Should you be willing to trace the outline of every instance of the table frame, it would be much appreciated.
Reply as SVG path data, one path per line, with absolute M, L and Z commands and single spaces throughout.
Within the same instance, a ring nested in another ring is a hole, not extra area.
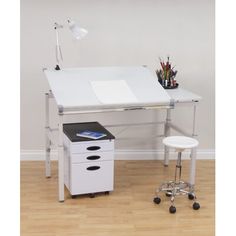
M 171 110 L 175 108 L 176 103 L 174 101 L 168 106 L 164 105 L 158 106 L 149 106 L 140 108 L 126 108 L 128 107 L 120 108 L 99 109 L 93 110 L 88 110 L 84 111 L 75 109 L 64 110 L 62 107 L 58 107 L 58 144 L 57 148 L 58 154 L 58 198 L 59 202 L 64 202 L 64 157 L 63 134 L 63 130 L 64 116 L 73 115 L 93 113 L 108 112 L 123 111 L 141 109 L 145 110 L 154 109 L 166 109 L 166 118 L 164 122 L 147 122 L 140 125 L 147 124 L 164 124 L 164 134 L 157 137 L 165 137 L 170 136 L 172 129 L 183 135 L 191 137 L 196 137 L 196 110 L 198 101 L 193 100 L 190 102 L 184 102 L 183 104 L 189 104 L 193 106 L 193 114 L 192 133 L 188 133 L 181 128 L 174 124 L 171 119 Z M 56 129 L 51 129 L 50 124 L 50 107 L 49 100 L 54 98 L 54 97 L 50 89 L 49 93 L 45 93 L 45 151 L 46 155 L 45 164 L 45 174 L 47 178 L 51 178 L 51 165 L 50 154 L 52 142 L 52 138 L 51 133 Z M 195 182 L 196 162 L 196 148 L 192 148 L 190 155 L 191 160 L 190 163 L 190 168 L 189 183 L 192 189 L 194 189 Z M 164 148 L 164 166 L 168 166 L 169 162 L 169 156 L 170 148 L 166 146 Z M 127 126 L 131 126 L 132 124 L 125 124 L 120 125 L 110 125 L 109 127 Z

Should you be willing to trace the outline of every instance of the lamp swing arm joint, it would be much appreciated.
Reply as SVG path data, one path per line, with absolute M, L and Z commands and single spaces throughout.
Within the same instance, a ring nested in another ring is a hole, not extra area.
M 59 24 L 56 22 L 54 24 L 54 29 L 57 30 L 59 28 L 63 28 L 63 25 Z

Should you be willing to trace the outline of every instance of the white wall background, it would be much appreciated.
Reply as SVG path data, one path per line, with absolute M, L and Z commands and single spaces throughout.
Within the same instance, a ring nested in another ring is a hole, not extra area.
M 203 99 L 199 106 L 197 116 L 197 128 L 201 150 L 214 150 L 215 128 L 214 116 L 215 112 L 215 92 L 214 70 L 215 50 L 214 33 L 215 24 L 214 17 L 215 5 L 214 0 L 107 0 L 44 0 L 39 1 L 21 0 L 21 147 L 22 153 L 44 151 L 44 93 L 48 91 L 49 87 L 42 71 L 43 66 L 51 68 L 55 66 L 55 33 L 53 27 L 54 22 L 65 23 L 68 18 L 78 20 L 82 26 L 88 29 L 89 33 L 83 40 L 77 41 L 72 38 L 68 29 L 63 29 L 60 33 L 61 45 L 64 58 L 64 67 L 103 66 L 117 65 L 121 66 L 146 65 L 153 71 L 160 67 L 158 57 L 166 58 L 169 54 L 178 71 L 177 79 L 181 87 L 188 89 L 200 95 Z M 97 120 L 104 124 L 141 121 L 152 121 L 160 119 L 164 115 L 155 111 L 144 112 L 138 111 L 123 113 L 101 114 L 93 116 L 80 116 L 80 121 Z M 133 135 L 140 135 L 148 138 L 144 141 L 130 140 L 117 141 L 116 146 L 118 150 L 151 150 L 162 147 L 149 137 L 156 131 L 152 126 L 131 129 L 123 133 L 119 137 L 129 137 Z M 191 128 L 191 116 L 189 109 L 182 108 L 173 114 L 177 124 Z M 51 123 L 56 124 L 56 120 L 54 116 Z M 112 130 L 115 134 L 120 130 Z

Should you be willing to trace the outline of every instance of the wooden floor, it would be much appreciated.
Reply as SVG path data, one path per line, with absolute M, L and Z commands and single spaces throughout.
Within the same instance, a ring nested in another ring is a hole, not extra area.
M 52 162 L 52 178 L 45 178 L 44 173 L 44 162 L 39 161 L 29 162 L 27 161 L 21 162 L 21 236 L 162 236 L 183 235 L 190 236 L 211 236 L 215 235 L 215 161 L 205 160 L 197 160 L 196 192 L 201 208 L 197 211 L 192 209 L 192 201 L 185 196 L 180 196 L 176 200 L 177 213 L 173 214 L 168 213 L 169 205 L 169 198 L 162 195 L 162 201 L 160 205 L 153 204 L 153 198 L 155 189 L 162 182 L 173 178 L 174 172 L 175 162 L 171 161 L 169 167 L 163 167 L 162 161 L 115 161 L 115 189 L 110 195 L 98 194 L 94 199 L 87 196 L 79 196 L 75 199 L 71 199 L 69 193 L 65 192 L 65 202 L 60 204 L 57 200 L 57 162 Z M 182 178 L 188 180 L 188 169 L 189 161 L 184 161 Z

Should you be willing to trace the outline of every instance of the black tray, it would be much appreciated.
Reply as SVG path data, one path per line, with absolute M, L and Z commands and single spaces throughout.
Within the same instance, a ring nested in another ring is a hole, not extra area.
M 175 86 L 161 86 L 165 89 L 174 89 L 178 88 L 178 84 L 179 85 L 177 82 Z

